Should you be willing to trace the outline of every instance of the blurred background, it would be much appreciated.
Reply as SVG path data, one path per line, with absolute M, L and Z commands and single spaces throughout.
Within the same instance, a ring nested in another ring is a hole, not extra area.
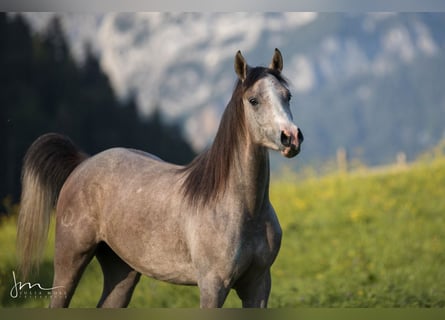
M 294 119 L 305 135 L 302 154 L 294 159 L 282 159 L 280 155 L 272 155 L 272 169 L 275 173 L 284 170 L 298 171 L 310 167 L 319 172 L 327 169 L 332 160 L 336 168 L 342 160 L 345 166 L 380 166 L 397 162 L 410 162 L 445 138 L 445 13 L 284 13 L 112 13 L 108 14 L 42 13 L 0 14 L 0 149 L 0 199 L 17 202 L 20 194 L 20 173 L 23 155 L 28 147 L 39 135 L 49 131 L 57 131 L 69 135 L 80 148 L 92 154 L 114 146 L 134 147 L 156 154 L 166 160 L 181 164 L 186 163 L 210 144 L 216 132 L 222 112 L 230 98 L 236 78 L 233 69 L 233 59 L 237 50 L 241 50 L 250 65 L 268 65 L 276 46 L 284 56 L 284 74 L 290 81 L 293 93 L 292 108 Z

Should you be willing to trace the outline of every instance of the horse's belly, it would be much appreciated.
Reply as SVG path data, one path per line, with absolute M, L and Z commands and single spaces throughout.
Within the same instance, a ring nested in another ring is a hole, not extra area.
M 128 264 L 137 271 L 146 276 L 165 281 L 178 284 L 196 284 L 197 281 L 188 250 L 184 240 L 176 235 L 168 235 L 164 234 L 162 238 L 153 230 L 147 232 L 137 232 L 129 233 L 124 231 L 119 237 L 120 232 L 113 232 L 112 236 L 105 240 L 112 249 Z M 125 239 L 123 242 L 118 239 Z
M 156 279 L 179 284 L 196 284 L 197 282 L 195 271 L 190 258 L 190 255 L 183 241 L 178 239 L 175 241 L 168 241 L 168 243 L 159 244 L 145 249 L 139 261 L 140 272 L 143 274 Z
M 156 264 L 156 263 L 148 266 L 144 266 L 138 271 L 143 274 L 149 277 L 159 280 L 165 281 L 170 283 L 186 285 L 197 285 L 197 280 L 191 271 L 190 265 L 179 265 L 175 263 L 172 263 L 168 265 L 164 264 Z

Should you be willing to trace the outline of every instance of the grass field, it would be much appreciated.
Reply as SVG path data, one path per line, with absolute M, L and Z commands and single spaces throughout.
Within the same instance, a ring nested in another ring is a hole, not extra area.
M 283 238 L 281 251 L 272 269 L 272 290 L 269 302 L 269 307 L 445 307 L 445 160 L 443 156 L 429 161 L 418 162 L 400 170 L 388 170 L 378 173 L 367 171 L 301 179 L 296 176 L 279 181 L 275 177 L 271 189 L 271 198 L 283 228 Z M 15 268 L 15 217 L 0 221 L 0 302 L 2 306 L 14 306 L 33 307 L 47 306 L 49 299 L 31 291 L 31 296 L 13 299 L 9 294 L 14 283 L 12 273 Z M 198 288 L 170 285 L 143 277 L 133 296 L 130 307 L 197 307 L 199 303 Z M 72 301 L 71 307 L 95 307 L 100 295 L 102 284 L 101 274 L 97 262 L 93 261 L 86 271 Z M 38 282 L 45 287 L 50 287 L 52 280 L 52 252 L 54 232 L 52 228 L 40 275 L 30 282 Z M 241 307 L 237 295 L 232 291 L 224 307 Z

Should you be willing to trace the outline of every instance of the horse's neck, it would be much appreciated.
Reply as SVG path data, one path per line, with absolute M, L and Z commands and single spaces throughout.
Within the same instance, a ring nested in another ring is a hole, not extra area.
M 269 167 L 269 156 L 268 151 L 266 148 L 251 144 L 249 144 L 246 148 L 238 153 L 238 159 L 240 160 L 235 162 L 231 182 L 235 187 L 230 189 L 237 194 L 232 195 L 240 198 L 248 212 L 253 215 L 258 212 L 268 199 L 270 170 Z

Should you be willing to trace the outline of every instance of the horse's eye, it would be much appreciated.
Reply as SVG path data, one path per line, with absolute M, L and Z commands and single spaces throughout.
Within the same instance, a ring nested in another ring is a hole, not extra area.
M 255 98 L 251 98 L 250 97 L 249 102 L 252 106 L 257 106 L 259 103 L 257 99 Z
M 290 93 L 286 95 L 286 98 L 287 102 L 291 102 L 290 101 L 292 97 L 292 96 Z

